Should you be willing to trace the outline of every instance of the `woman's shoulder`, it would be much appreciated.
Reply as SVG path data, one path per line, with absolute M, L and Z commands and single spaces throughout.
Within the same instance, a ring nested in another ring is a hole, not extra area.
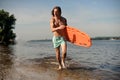
M 50 22 L 53 22 L 55 20 L 54 17 L 51 17 Z
M 68 20 L 64 17 L 61 17 L 63 21 L 67 22 L 66 21 Z
M 66 18 L 62 16 L 60 17 L 65 20 L 66 20 Z

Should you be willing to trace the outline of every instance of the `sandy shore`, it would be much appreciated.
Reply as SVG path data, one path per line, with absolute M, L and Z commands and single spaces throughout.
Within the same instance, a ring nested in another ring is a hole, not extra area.
M 2 80 L 108 80 L 111 78 L 109 77 L 108 79 L 108 76 L 111 76 L 107 74 L 107 77 L 105 76 L 105 73 L 106 72 L 102 72 L 102 71 L 95 68 L 92 68 L 84 65 L 80 65 L 79 63 L 72 61 L 72 59 L 68 58 L 66 62 L 68 69 L 66 69 L 58 71 L 56 69 L 58 66 L 57 61 L 56 63 L 55 57 L 44 57 L 46 58 L 38 59 L 40 58 L 32 59 L 28 59 L 22 60 L 18 59 L 14 61 L 14 65 L 10 66 L 8 67 L 10 68 L 5 68 L 0 71 L 1 79 Z M 103 73 L 104 73 L 103 75 L 102 73 Z

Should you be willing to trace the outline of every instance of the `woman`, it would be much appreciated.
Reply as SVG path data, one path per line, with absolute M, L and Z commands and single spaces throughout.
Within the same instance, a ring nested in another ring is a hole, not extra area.
M 58 70 L 61 70 L 62 68 L 66 68 L 65 63 L 66 53 L 67 55 L 66 51 L 67 53 L 67 45 L 65 39 L 62 35 L 64 34 L 64 29 L 67 25 L 67 20 L 63 17 L 61 15 L 62 11 L 61 13 L 61 8 L 59 6 L 55 6 L 52 11 L 52 17 L 50 21 L 50 24 L 51 30 L 53 33 L 53 43 L 56 53 L 56 58 L 59 64 Z M 61 59 L 60 52 L 60 46 L 62 50 L 62 57 Z

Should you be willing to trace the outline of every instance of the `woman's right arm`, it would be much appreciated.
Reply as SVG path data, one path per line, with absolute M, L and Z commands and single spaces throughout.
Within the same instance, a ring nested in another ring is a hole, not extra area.
M 50 23 L 51 31 L 54 32 L 59 29 L 55 28 L 53 17 L 50 21 Z
M 50 21 L 50 27 L 52 32 L 54 32 L 54 28 L 52 27 L 54 27 L 53 20 L 52 18 Z

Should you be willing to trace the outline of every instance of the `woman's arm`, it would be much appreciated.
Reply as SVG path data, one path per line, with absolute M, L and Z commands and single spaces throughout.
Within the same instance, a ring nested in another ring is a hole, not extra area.
M 54 23 L 53 19 L 51 19 L 50 22 L 50 27 L 52 32 L 56 31 L 57 29 L 53 27 L 55 26 Z
M 62 21 L 58 24 L 61 26 L 57 27 L 57 29 L 64 29 L 67 25 L 67 20 L 66 19 L 62 17 Z
M 52 32 L 63 29 L 67 26 L 67 21 L 64 17 L 62 21 L 62 22 L 59 23 L 60 26 L 59 27 L 55 27 L 54 23 L 54 19 L 51 19 L 50 23 L 51 29 Z

